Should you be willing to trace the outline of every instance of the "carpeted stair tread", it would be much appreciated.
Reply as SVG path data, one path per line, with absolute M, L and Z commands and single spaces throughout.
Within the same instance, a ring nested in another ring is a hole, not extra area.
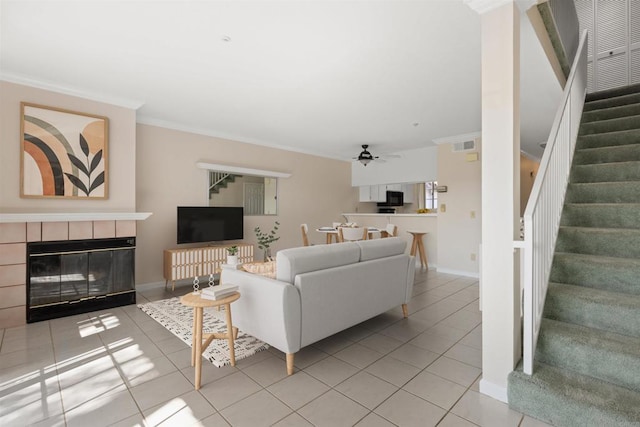
M 640 181 L 620 182 L 575 183 L 569 184 L 564 203 L 640 203 Z
M 579 136 L 577 140 L 576 147 L 578 149 L 594 148 L 599 147 L 634 144 L 635 143 L 640 143 L 640 129 L 632 129 L 630 130 L 623 130 L 604 133 Z
M 606 257 L 602 256 L 555 252 L 549 281 L 554 282 L 575 285 L 609 291 L 636 295 L 640 295 L 640 260 L 631 258 Z
M 640 92 L 640 84 L 634 84 L 632 85 L 624 86 L 605 90 L 589 93 L 585 96 L 585 102 L 589 103 L 590 102 L 607 98 L 613 98 L 626 95 Z
M 640 392 L 640 375 L 629 375 L 630 372 L 640 372 L 640 338 L 609 332 L 574 324 L 543 318 L 536 349 L 536 360 L 606 381 Z
M 576 150 L 574 155 L 573 164 L 574 165 L 598 164 L 631 161 L 640 161 L 640 143 L 636 144 L 629 144 L 610 147 L 600 147 Z
M 622 334 L 636 337 L 640 337 L 640 295 L 633 295 L 560 283 L 553 283 L 549 284 L 544 310 L 544 317 L 555 320 Z
M 593 227 L 583 227 L 561 226 L 559 231 L 555 250 L 559 252 L 607 256 L 611 257 L 634 258 L 640 258 L 640 229 L 599 228 Z
M 560 226 L 608 228 L 619 228 L 636 229 L 640 228 L 640 204 L 630 203 L 584 203 L 578 204 L 566 203 L 563 209 Z
M 582 123 L 588 123 L 601 120 L 605 120 L 630 116 L 640 115 L 640 103 L 635 103 L 633 104 L 623 105 L 583 112 Z
M 624 130 L 628 130 L 640 128 L 640 115 L 635 115 L 626 117 L 610 119 L 587 123 L 581 123 L 579 130 L 579 135 L 585 135 L 605 133 Z
M 625 162 L 603 163 L 595 164 L 573 165 L 570 174 L 570 182 L 574 183 L 581 182 L 604 182 L 627 181 L 635 181 L 640 180 L 640 161 L 627 161 Z
M 602 427 L 607 426 L 628 427 L 640 425 L 640 393 L 601 380 L 552 367 L 543 363 L 535 363 L 533 376 L 523 374 L 521 365 L 509 374 L 508 387 L 508 403 L 513 409 L 527 414 L 558 427 Z
M 604 109 L 633 104 L 636 103 L 640 103 L 640 92 L 633 93 L 610 98 L 608 98 L 592 101 L 585 103 L 584 107 L 583 112 L 590 112 L 595 110 Z

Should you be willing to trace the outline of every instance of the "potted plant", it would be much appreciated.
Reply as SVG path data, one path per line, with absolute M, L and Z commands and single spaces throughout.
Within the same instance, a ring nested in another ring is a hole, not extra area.
M 238 257 L 237 255 L 238 251 L 238 247 L 235 245 L 226 248 L 227 254 L 227 264 L 232 265 L 237 265 L 238 263 Z
M 279 223 L 277 220 L 274 225 L 270 232 L 266 233 L 261 230 L 259 226 L 256 226 L 254 229 L 257 239 L 258 243 L 258 247 L 264 251 L 264 261 L 270 261 L 271 259 L 270 245 L 275 241 L 279 240 L 279 236 L 275 236 L 278 229 Z

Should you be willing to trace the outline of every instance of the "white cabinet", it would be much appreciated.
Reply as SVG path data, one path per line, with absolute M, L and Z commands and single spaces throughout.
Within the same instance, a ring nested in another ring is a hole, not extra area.
M 405 204 L 410 203 L 414 203 L 415 201 L 415 188 L 416 184 L 403 184 L 402 187 L 403 196 L 403 200 Z
M 374 186 L 359 186 L 359 202 L 384 202 L 386 197 L 386 192 L 380 188 L 385 186 L 372 185 Z

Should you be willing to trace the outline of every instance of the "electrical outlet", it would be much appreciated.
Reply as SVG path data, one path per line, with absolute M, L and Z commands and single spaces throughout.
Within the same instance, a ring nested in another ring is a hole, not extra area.
M 470 257 L 471 261 L 475 261 L 476 259 L 476 255 L 475 253 L 471 253 Z
M 444 212 L 442 213 L 446 212 L 446 204 L 441 204 L 440 207 L 440 212 Z
M 473 209 L 470 213 L 470 215 L 471 219 L 475 219 L 476 217 L 476 213 Z

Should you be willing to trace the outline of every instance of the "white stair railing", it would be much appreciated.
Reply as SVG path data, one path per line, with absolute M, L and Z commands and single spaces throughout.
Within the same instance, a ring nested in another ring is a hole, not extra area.
M 524 215 L 524 240 L 515 246 L 524 247 L 524 290 L 523 345 L 523 371 L 530 376 L 533 372 L 533 362 L 544 306 L 549 279 L 571 165 L 585 99 L 587 78 L 587 31 L 582 34 L 578 48 L 549 137 Z

